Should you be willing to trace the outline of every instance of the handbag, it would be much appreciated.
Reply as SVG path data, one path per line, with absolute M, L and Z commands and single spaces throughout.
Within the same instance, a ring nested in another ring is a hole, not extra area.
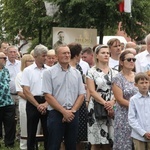
M 93 101 L 94 105 L 94 109 L 95 117 L 97 120 L 106 119 L 108 118 L 108 114 L 106 108 L 105 110 L 104 105 L 101 104 L 94 100 Z

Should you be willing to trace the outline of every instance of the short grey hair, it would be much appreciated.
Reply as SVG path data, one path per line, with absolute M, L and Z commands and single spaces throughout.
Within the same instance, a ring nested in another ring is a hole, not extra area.
M 7 52 L 12 48 L 16 49 L 16 52 L 18 52 L 18 48 L 16 46 L 12 45 L 10 46 L 8 46 L 6 50 L 7 50 Z
M 41 44 L 37 45 L 34 49 L 34 56 L 36 56 L 40 55 L 44 53 L 47 53 L 48 52 L 48 48 L 45 46 Z

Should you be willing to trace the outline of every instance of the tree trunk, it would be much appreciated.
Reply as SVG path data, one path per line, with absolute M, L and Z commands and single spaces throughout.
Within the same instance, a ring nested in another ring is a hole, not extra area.
M 104 37 L 103 32 L 101 29 L 99 32 L 99 38 L 100 36 L 99 40 L 99 44 L 103 44 L 103 35 Z
M 39 44 L 42 44 L 42 27 L 39 27 Z

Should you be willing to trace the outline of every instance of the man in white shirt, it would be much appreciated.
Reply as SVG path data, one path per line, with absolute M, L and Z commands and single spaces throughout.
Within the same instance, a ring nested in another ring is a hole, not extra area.
M 25 68 L 23 71 L 22 77 L 21 84 L 23 88 L 23 92 L 27 99 L 26 109 L 27 117 L 27 149 L 30 150 L 34 150 L 35 148 L 35 139 L 37 128 L 37 127 L 39 120 L 41 120 L 42 130 L 43 128 L 43 133 L 45 138 L 44 145 L 44 150 L 47 150 L 47 104 L 48 106 L 47 102 L 46 102 L 42 92 L 42 86 L 43 72 L 48 68 L 45 64 L 45 62 L 47 55 L 48 50 L 46 46 L 39 44 L 41 45 L 37 45 L 34 49 L 34 54 L 35 62 L 31 65 Z
M 145 72 L 149 70 L 150 70 L 150 34 L 148 34 L 145 39 L 146 44 L 147 48 L 146 50 L 140 53 L 135 56 L 136 58 L 135 67 L 136 65 L 136 70 L 137 74 L 139 72 Z
M 83 73 L 85 76 L 87 72 L 90 68 L 89 64 L 81 59 L 80 60 L 79 65 L 80 65 L 83 71 Z
M 90 67 L 94 66 L 94 56 L 93 51 L 91 47 L 87 47 L 83 48 L 83 49 L 81 53 L 82 56 L 82 60 L 87 62 L 88 63 Z
M 15 105 L 16 117 L 17 122 L 16 126 L 19 126 L 19 100 L 16 90 L 15 83 L 15 79 L 18 73 L 20 72 L 21 68 L 21 62 L 18 60 L 16 60 L 16 56 L 17 56 L 18 49 L 17 47 L 12 45 L 12 46 L 7 47 L 6 51 L 7 55 L 6 67 L 9 71 L 10 77 L 10 85 L 9 83 L 10 88 L 10 92 L 11 96 L 14 101 Z M 17 130 L 16 133 L 17 131 L 16 135 L 19 136 L 20 135 L 20 131 Z M 16 137 L 18 138 L 20 137 Z
M 114 38 L 113 38 L 109 40 L 107 44 L 109 47 L 110 52 L 110 56 L 111 56 L 109 60 L 109 66 L 110 68 L 114 68 L 114 69 L 118 70 L 119 62 L 119 57 L 121 53 L 121 44 L 119 40 L 120 39 Z

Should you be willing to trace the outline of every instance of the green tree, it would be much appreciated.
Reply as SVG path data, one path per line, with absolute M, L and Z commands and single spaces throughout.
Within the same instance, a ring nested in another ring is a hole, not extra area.
M 45 6 L 43 1 L 39 0 L 12 0 L 1 0 L 2 5 L 2 12 L 1 17 L 2 22 L 1 27 L 5 27 L 5 30 L 7 34 L 7 39 L 14 42 L 14 36 L 18 34 L 19 30 L 22 30 L 22 33 L 26 38 L 31 37 L 34 39 L 35 46 L 38 43 L 47 44 L 48 46 L 48 43 L 50 48 L 51 46 L 47 38 L 49 37 L 51 32 L 50 30 L 50 26 L 52 21 L 51 17 L 47 16 Z
M 15 36 L 19 31 L 20 29 L 24 30 L 22 34 L 26 37 L 32 37 L 34 40 L 34 47 L 37 43 L 41 43 L 47 45 L 50 49 L 52 44 L 51 39 L 52 39 L 51 28 L 54 26 L 68 27 L 87 28 L 96 28 L 98 31 L 98 35 L 102 36 L 105 35 L 115 35 L 117 28 L 119 22 L 122 21 L 123 25 L 123 28 L 129 36 L 133 39 L 141 40 L 146 34 L 150 32 L 149 26 L 150 24 L 150 5 L 149 0 L 133 0 L 132 11 L 132 16 L 128 13 L 120 13 L 118 10 L 118 5 L 121 0 L 46 0 L 53 3 L 58 6 L 58 10 L 53 17 L 47 16 L 45 7 L 43 1 L 39 0 L 1 0 L 2 7 L 0 7 L 1 31 L 0 29 L 1 36 L 4 31 L 1 27 L 5 27 L 6 37 L 9 40 L 13 41 Z
M 58 6 L 59 6 L 59 10 L 54 16 L 54 20 L 58 22 L 59 26 L 68 27 L 78 27 L 93 28 L 97 28 L 98 30 L 98 35 L 102 36 L 108 34 L 114 34 L 116 31 L 119 22 L 121 21 L 123 25 L 123 30 L 125 30 L 128 35 L 133 39 L 139 38 L 140 39 L 144 37 L 147 32 L 149 32 L 149 28 L 147 28 L 149 24 L 150 10 L 149 8 L 150 6 L 149 0 L 133 0 L 132 9 L 132 18 L 130 13 L 120 13 L 118 9 L 119 8 L 119 4 L 121 0 L 68 0 L 50 0 L 48 1 L 52 2 Z

